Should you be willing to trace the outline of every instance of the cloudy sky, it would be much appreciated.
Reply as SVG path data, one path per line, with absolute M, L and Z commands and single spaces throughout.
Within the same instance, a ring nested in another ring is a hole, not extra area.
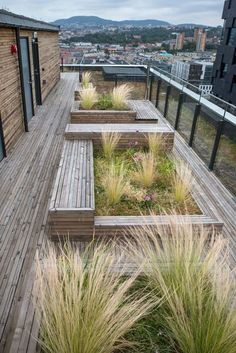
M 32 0 L 0 0 L 0 7 L 7 9 L 10 11 L 47 21 L 52 21 L 56 19 L 69 17 L 77 15 L 93 15 L 105 18 L 118 20 L 127 19 L 158 19 L 167 21 L 174 24 L 185 23 L 193 23 L 215 25 L 222 24 L 221 18 L 224 0 L 65 0 L 40 0 L 36 1 Z

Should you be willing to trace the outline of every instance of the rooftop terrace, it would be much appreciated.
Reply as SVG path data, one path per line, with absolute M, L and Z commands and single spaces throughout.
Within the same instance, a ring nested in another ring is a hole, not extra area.
M 21 137 L 9 156 L 0 163 L 0 192 L 1 196 L 0 213 L 0 299 L 0 352 L 7 353 L 31 353 L 36 352 L 36 340 L 38 328 L 32 303 L 32 293 L 34 282 L 34 266 L 35 256 L 37 251 L 43 256 L 45 243 L 49 232 L 47 220 L 51 196 L 62 151 L 64 135 L 73 101 L 75 88 L 78 84 L 79 76 L 77 72 L 63 73 L 60 81 L 50 94 L 45 103 L 38 111 L 36 115 L 31 121 L 29 127 L 30 132 Z M 147 92 L 143 81 L 136 84 L 135 98 L 144 99 L 145 93 L 158 109 L 158 118 L 163 126 L 172 129 L 171 125 L 177 128 L 175 135 L 173 154 L 178 157 L 188 162 L 193 172 L 196 182 L 193 192 L 195 198 L 201 207 L 209 216 L 224 223 L 223 234 L 230 242 L 232 264 L 236 262 L 236 206 L 235 197 L 232 192 L 236 192 L 236 172 L 235 134 L 234 115 L 220 107 L 216 109 L 215 104 L 204 97 L 177 82 L 171 82 L 170 78 L 153 70 L 153 75 Z M 101 86 L 106 83 L 98 71 L 96 78 L 101 81 L 96 83 Z M 209 166 L 222 178 L 227 188 L 222 183 L 213 172 L 209 170 Z M 84 247 L 84 242 L 79 242 L 78 247 Z M 110 86 L 114 86 L 116 82 L 108 82 Z M 205 106 L 200 110 L 201 105 Z

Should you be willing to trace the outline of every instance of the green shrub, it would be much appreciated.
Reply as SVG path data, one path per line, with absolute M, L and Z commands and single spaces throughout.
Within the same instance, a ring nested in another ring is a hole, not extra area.
M 109 94 L 102 94 L 101 96 L 100 94 L 96 107 L 100 110 L 107 110 L 112 109 L 112 104 L 111 95 Z

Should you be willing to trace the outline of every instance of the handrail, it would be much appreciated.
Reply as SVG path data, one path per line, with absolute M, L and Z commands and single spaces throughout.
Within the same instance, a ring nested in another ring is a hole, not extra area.
M 188 95 L 209 109 L 213 111 L 223 120 L 225 120 L 236 126 L 236 116 L 228 111 L 230 108 L 236 112 L 236 106 L 221 99 L 222 98 L 217 97 L 212 94 L 208 94 L 215 102 L 212 101 L 202 96 L 202 93 L 198 87 L 162 69 L 158 68 L 151 68 L 150 72 L 156 76 L 159 77 L 179 90 Z M 90 68 L 88 67 L 95 68 L 108 67 L 141 68 L 147 71 L 149 65 L 137 64 L 126 64 L 122 65 L 118 64 L 102 64 L 97 63 L 95 64 L 60 64 L 61 67 L 67 67 Z M 226 106 L 223 109 L 221 105 Z M 215 103 L 219 101 L 219 105 Z

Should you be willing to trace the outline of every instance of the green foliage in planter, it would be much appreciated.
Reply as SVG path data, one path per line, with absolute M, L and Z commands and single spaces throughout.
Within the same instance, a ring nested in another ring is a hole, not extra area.
M 94 153 L 95 158 L 94 162 L 95 170 L 95 185 L 96 211 L 97 215 L 111 215 L 118 216 L 148 214 L 152 211 L 156 214 L 162 214 L 170 212 L 174 209 L 180 214 L 200 214 L 202 213 L 188 191 L 186 200 L 176 201 L 173 186 L 173 178 L 175 178 L 175 163 L 163 152 L 159 154 L 155 161 L 150 160 L 149 154 L 145 149 L 134 147 L 128 149 L 124 151 L 117 151 L 116 148 L 117 143 L 113 144 L 113 138 L 104 135 L 103 140 L 103 156 L 99 150 Z M 109 162 L 113 161 L 118 166 L 122 164 L 125 168 L 125 177 L 122 178 L 126 183 L 121 196 L 119 202 L 111 204 L 107 195 L 106 182 L 108 186 L 108 180 L 104 183 L 104 176 L 109 174 Z
M 101 96 L 100 94 L 98 101 L 96 105 L 96 108 L 100 110 L 108 110 L 112 109 L 112 104 L 111 95 L 109 94 L 102 94 Z

